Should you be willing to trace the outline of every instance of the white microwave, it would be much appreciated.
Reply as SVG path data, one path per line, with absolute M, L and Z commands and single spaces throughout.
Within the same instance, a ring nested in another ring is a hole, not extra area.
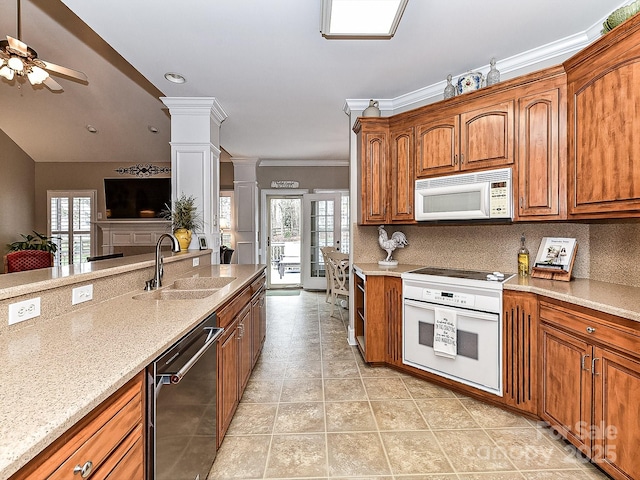
M 512 173 L 510 168 L 500 169 L 426 179 L 417 180 L 415 184 L 415 220 L 420 221 L 455 220 L 498 219 L 513 219 Z

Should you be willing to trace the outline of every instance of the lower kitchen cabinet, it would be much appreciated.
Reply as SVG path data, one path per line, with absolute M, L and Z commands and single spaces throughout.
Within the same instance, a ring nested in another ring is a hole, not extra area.
M 142 372 L 129 382 L 54 442 L 23 468 L 12 476 L 10 480 L 75 479 L 75 478 L 144 480 L 145 475 L 144 428 L 145 408 L 144 375 Z
M 637 454 L 637 447 L 640 442 L 640 332 L 634 322 L 585 309 L 552 303 L 540 302 L 540 330 L 541 376 L 540 417 L 547 422 L 615 479 L 640 479 L 640 459 Z
M 518 410 L 532 414 L 537 414 L 537 374 L 538 300 L 535 294 L 511 291 L 504 291 L 503 298 L 503 397 L 504 403 Z
M 219 447 L 230 424 L 249 379 L 262 347 L 266 334 L 265 277 L 263 273 L 230 302 L 217 312 L 219 326 L 225 329 L 218 343 L 217 364 L 217 443 Z

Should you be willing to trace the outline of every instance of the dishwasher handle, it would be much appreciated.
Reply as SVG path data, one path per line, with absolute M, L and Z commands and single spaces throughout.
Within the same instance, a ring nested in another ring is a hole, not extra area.
M 192 367 L 206 352 L 217 340 L 222 334 L 224 330 L 223 328 L 213 327 L 205 327 L 205 330 L 209 330 L 209 334 L 205 343 L 181 369 L 178 372 L 170 374 L 162 375 L 161 383 L 166 384 L 178 384 Z

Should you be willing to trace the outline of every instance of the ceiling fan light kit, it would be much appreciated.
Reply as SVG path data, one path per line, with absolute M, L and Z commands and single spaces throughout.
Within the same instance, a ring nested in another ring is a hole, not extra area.
M 0 40 L 0 75 L 9 81 L 13 80 L 16 77 L 26 77 L 32 85 L 38 85 L 43 84 L 52 91 L 63 91 L 62 87 L 54 80 L 50 76 L 48 71 L 55 72 L 80 81 L 87 82 L 87 77 L 84 73 L 71 69 L 47 62 L 38 58 L 37 52 L 25 43 L 21 41 L 21 7 L 20 0 L 17 0 L 17 25 L 18 39 L 6 35 L 6 40 Z

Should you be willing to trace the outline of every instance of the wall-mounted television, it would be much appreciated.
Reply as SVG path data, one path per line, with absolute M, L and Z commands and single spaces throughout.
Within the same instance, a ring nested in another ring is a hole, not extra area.
M 171 178 L 104 178 L 106 213 L 108 219 L 156 218 L 161 217 L 161 211 L 166 208 L 165 204 L 171 204 Z

